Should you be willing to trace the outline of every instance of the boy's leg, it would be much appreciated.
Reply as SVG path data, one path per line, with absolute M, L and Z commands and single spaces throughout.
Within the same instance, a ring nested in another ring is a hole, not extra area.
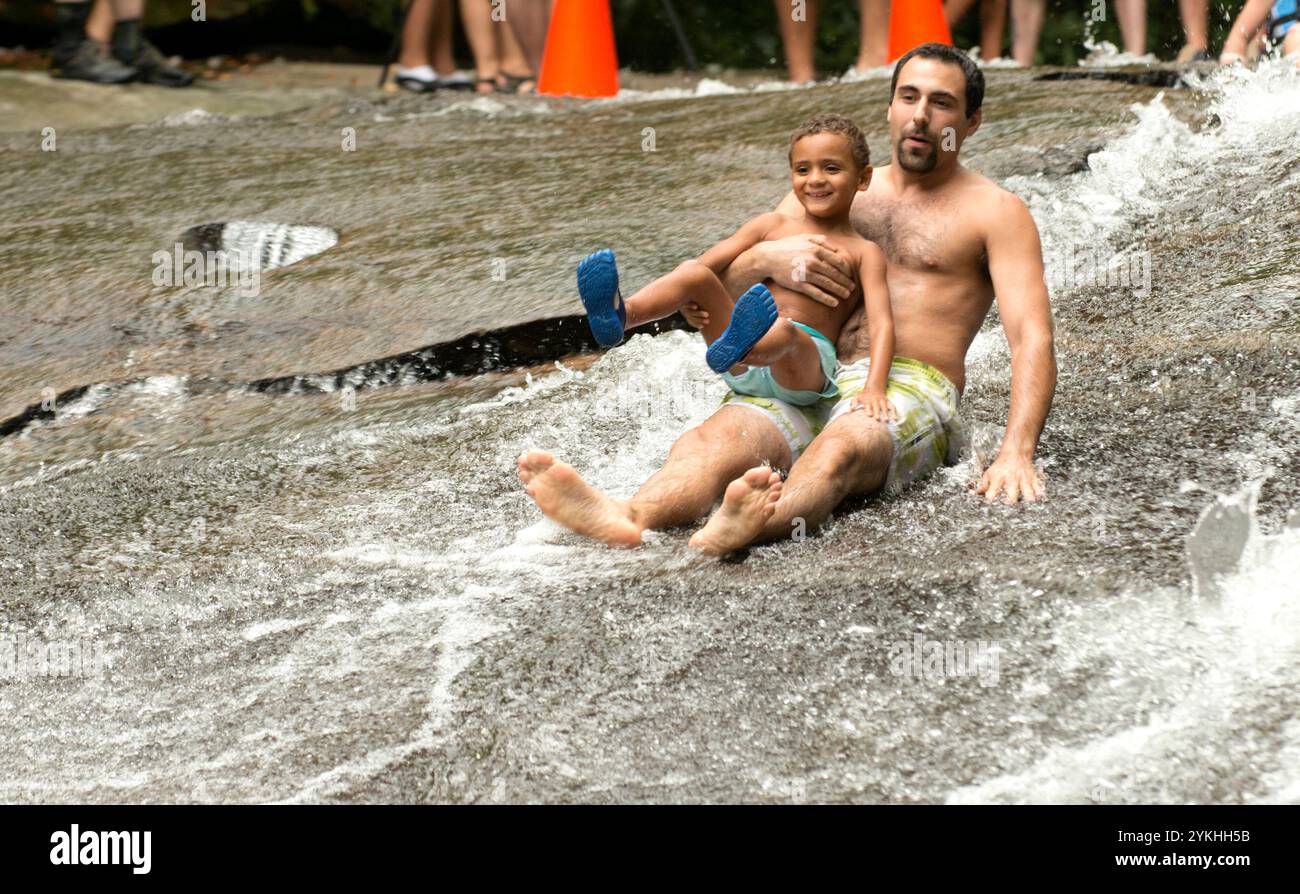
M 751 366 L 768 366 L 776 383 L 789 390 L 820 392 L 826 388 L 826 375 L 822 368 L 820 353 L 812 337 L 786 318 L 779 318 L 769 331 L 751 350 L 742 362 Z
M 688 302 L 694 302 L 709 314 L 709 321 L 701 331 L 706 341 L 710 343 L 718 338 L 725 329 L 730 318 L 733 301 L 719 278 L 711 269 L 695 260 L 682 263 L 671 272 L 647 285 L 626 300 L 627 324 L 629 328 L 669 316 Z
M 711 269 L 695 260 L 684 262 L 673 271 L 641 289 L 629 298 L 622 297 L 614 254 L 610 249 L 601 249 L 587 256 L 579 265 L 577 273 L 579 295 L 587 312 L 587 321 L 598 343 L 608 348 L 621 343 L 627 329 L 669 316 L 688 302 L 694 303 L 708 312 L 710 322 L 701 330 L 710 342 L 720 335 L 731 315 L 732 301 L 720 279 Z

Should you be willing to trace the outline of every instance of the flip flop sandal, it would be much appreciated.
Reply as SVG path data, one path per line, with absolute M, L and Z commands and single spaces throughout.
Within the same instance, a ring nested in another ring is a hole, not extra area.
M 536 92 L 536 79 L 532 74 L 514 75 L 501 71 L 498 76 L 503 79 L 505 83 L 497 82 L 499 92 L 508 93 L 532 94 Z M 523 85 L 529 85 L 526 89 Z

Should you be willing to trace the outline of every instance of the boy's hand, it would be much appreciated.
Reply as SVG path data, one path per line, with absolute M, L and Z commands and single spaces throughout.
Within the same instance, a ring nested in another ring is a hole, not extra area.
M 898 413 L 893 404 L 887 398 L 884 393 L 864 390 L 852 401 L 851 410 L 865 410 L 869 416 L 877 421 L 885 423 L 898 420 Z
M 703 328 L 708 322 L 709 318 L 709 314 L 705 311 L 695 302 L 690 302 L 680 307 L 680 312 L 690 326 L 698 330 Z

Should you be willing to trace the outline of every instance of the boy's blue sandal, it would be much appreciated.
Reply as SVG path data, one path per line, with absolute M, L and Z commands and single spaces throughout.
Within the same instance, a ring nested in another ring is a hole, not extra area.
M 723 373 L 739 362 L 768 331 L 778 318 L 778 310 L 768 288 L 760 282 L 752 287 L 739 298 L 733 309 L 730 323 L 722 335 L 708 347 L 705 360 L 714 372 Z
M 626 316 L 625 306 L 619 288 L 618 275 L 613 251 L 602 249 L 587 256 L 577 267 L 577 282 L 581 299 L 587 312 L 588 322 L 594 337 L 601 346 L 610 347 L 618 345 L 623 339 Z

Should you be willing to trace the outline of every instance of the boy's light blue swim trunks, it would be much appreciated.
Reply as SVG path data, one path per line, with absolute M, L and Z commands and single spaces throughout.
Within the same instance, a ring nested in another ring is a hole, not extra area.
M 835 346 L 825 335 L 813 328 L 798 322 L 790 321 L 796 326 L 809 334 L 818 350 L 826 385 L 821 392 L 793 390 L 784 388 L 776 382 L 769 368 L 756 365 L 737 377 L 725 372 L 722 377 L 736 394 L 756 398 L 773 399 L 801 407 L 813 406 L 825 399 L 834 397 L 839 393 L 835 381 L 836 372 L 839 365 Z
M 965 437 L 958 411 L 959 391 L 939 370 L 921 361 L 903 357 L 893 357 L 886 394 L 897 410 L 899 419 L 888 424 L 894 448 L 884 488 L 887 493 L 895 493 L 943 465 L 955 465 L 965 445 Z M 793 463 L 821 431 L 834 420 L 850 411 L 853 399 L 866 387 L 871 361 L 866 358 L 840 367 L 835 377 L 839 395 L 810 406 L 796 406 L 776 399 L 727 394 L 722 403 L 748 407 L 763 414 L 781 431 L 790 448 Z

